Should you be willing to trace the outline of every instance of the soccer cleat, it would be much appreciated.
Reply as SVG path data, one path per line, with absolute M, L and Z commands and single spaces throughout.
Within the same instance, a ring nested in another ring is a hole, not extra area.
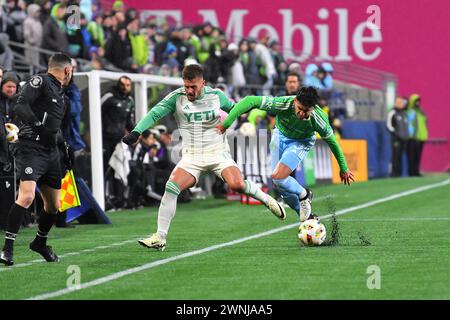
M 138 243 L 143 246 L 149 248 L 155 249 L 163 252 L 166 246 L 166 240 L 161 238 L 157 233 L 154 233 L 151 237 L 144 239 L 142 239 L 138 240 Z
M 13 259 L 13 255 L 12 252 L 5 250 L 6 251 L 2 251 L 0 255 L 0 263 L 2 263 L 8 266 L 12 266 L 14 263 Z
M 307 188 L 305 188 L 307 192 L 307 194 L 304 198 L 300 199 L 300 210 L 299 214 L 300 218 L 300 221 L 303 222 L 309 219 L 311 214 L 311 205 L 313 194 L 311 190 Z
M 268 197 L 268 201 L 266 207 L 276 216 L 280 219 L 282 220 L 286 219 L 286 212 L 283 206 L 283 205 L 276 201 L 273 197 L 269 196 Z
M 51 246 L 41 245 L 36 244 L 34 241 L 30 243 L 29 248 L 33 251 L 38 253 L 48 262 L 59 262 L 59 258 L 53 251 Z

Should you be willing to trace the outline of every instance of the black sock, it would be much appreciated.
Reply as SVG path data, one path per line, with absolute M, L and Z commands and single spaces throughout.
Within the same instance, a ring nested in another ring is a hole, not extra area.
M 42 209 L 39 220 L 38 229 L 34 242 L 40 245 L 41 245 L 45 246 L 47 241 L 48 234 L 56 219 L 56 214 L 51 214 L 47 213 L 44 209 Z
M 15 203 L 11 207 L 8 216 L 6 232 L 5 237 L 5 242 L 3 250 L 12 252 L 15 239 L 18 232 L 20 228 L 22 221 L 27 209 Z

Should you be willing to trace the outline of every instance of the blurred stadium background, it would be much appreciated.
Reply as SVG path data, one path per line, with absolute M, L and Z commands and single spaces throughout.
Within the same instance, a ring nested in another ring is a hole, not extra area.
M 202 63 L 209 85 L 220 88 L 231 98 L 237 101 L 248 94 L 285 95 L 288 72 L 298 72 L 302 84 L 312 84 L 319 87 L 323 106 L 340 141 L 350 169 L 356 174 L 355 194 L 374 193 L 354 203 L 352 189 L 334 191 L 330 184 L 339 184 L 338 168 L 327 146 L 319 140 L 295 175 L 302 184 L 317 188 L 324 199 L 330 192 L 347 198 L 333 201 L 336 211 L 402 191 L 445 180 L 450 169 L 450 128 L 446 123 L 449 113 L 446 105 L 450 98 L 447 80 L 450 76 L 447 54 L 450 50 L 448 17 L 449 3 L 444 0 L 435 0 L 432 5 L 421 0 L 403 1 L 331 1 L 204 1 L 139 1 L 135 0 L 39 1 L 40 13 L 30 22 L 33 1 L 3 1 L 1 13 L 0 63 L 3 67 L 2 104 L 12 103 L 14 97 L 5 90 L 9 81 L 19 85 L 34 73 L 45 71 L 47 57 L 58 50 L 68 51 L 78 67 L 73 80 L 81 96 L 70 98 L 77 137 L 72 141 L 75 152 L 75 174 L 82 197 L 88 205 L 67 210 L 66 222 L 76 226 L 75 230 L 60 230 L 55 234 L 58 249 L 63 253 L 82 250 L 104 242 L 92 236 L 106 237 L 105 245 L 139 236 L 154 227 L 157 209 L 168 175 L 176 162 L 179 140 L 173 118 L 164 119 L 158 128 L 148 133 L 142 145 L 146 152 L 118 148 L 108 151 L 104 133 L 116 126 L 125 134 L 126 123 L 106 121 L 111 115 L 104 107 L 120 77 L 126 75 L 132 82 L 131 100 L 124 94 L 114 102 L 131 102 L 126 114 L 135 123 L 169 92 L 182 85 L 179 72 L 187 63 Z M 234 156 L 245 175 L 272 191 L 266 153 L 274 119 L 264 113 L 255 112 L 241 118 L 233 129 L 228 131 Z M 174 234 L 180 232 L 183 241 L 190 242 L 195 232 L 181 229 L 181 216 L 196 211 L 194 221 L 207 220 L 197 233 L 211 234 L 238 227 L 215 225 L 225 212 L 221 207 L 229 205 L 234 215 L 247 200 L 231 193 L 214 176 L 208 175 L 182 197 L 182 202 L 188 202 L 174 220 Z M 401 157 L 401 178 L 393 179 L 393 147 L 389 113 L 394 107 L 397 97 L 404 97 L 409 119 L 405 148 Z M 4 171 L 1 176 L 2 216 L 6 214 L 16 194 L 4 185 L 15 184 L 14 174 Z M 446 224 L 444 196 L 436 190 L 428 200 L 437 202 L 430 215 Z M 125 265 L 119 262 L 114 268 L 94 271 L 87 277 L 91 279 L 148 262 L 144 259 L 131 260 Z M 183 246 L 181 239 L 173 245 L 182 245 L 173 255 L 234 239 L 230 237 L 212 237 L 210 242 Z M 211 298 L 278 298 L 268 293 L 227 295 L 237 289 L 231 286 Z M 401 208 L 409 203 L 405 197 L 400 204 L 385 207 L 382 212 L 396 211 L 398 218 L 425 218 L 415 211 L 407 212 Z M 198 294 L 169 293 L 163 296 L 143 295 L 148 298 L 206 298 L 200 289 Z M 230 232 L 237 238 L 277 226 L 268 219 L 246 233 Z M 37 285 L 14 296 L 3 295 L 4 299 L 29 297 L 43 293 Z M 21 270 L 34 268 L 35 275 L 43 269 L 34 265 L 0 273 L 0 279 L 15 272 L 15 279 L 22 276 Z M 110 296 L 100 290 L 91 296 L 102 298 L 139 298 L 129 292 Z M 450 293 L 437 286 L 427 293 L 429 298 L 449 298 Z M 414 290 L 374 298 L 393 297 L 421 298 Z M 376 246 L 383 238 L 368 230 L 375 245 L 366 261 L 378 253 Z M 41 25 L 41 37 L 25 32 L 33 22 Z M 87 224 L 112 223 L 118 233 Z M 411 114 L 420 114 L 425 121 L 417 128 Z M 420 146 L 412 161 L 408 144 Z M 34 229 L 33 211 L 23 226 Z M 334 292 L 317 298 L 340 298 L 341 291 Z M 137 255 L 142 255 L 134 243 L 124 243 Z M 356 290 L 353 298 L 375 297 Z M 90 257 L 79 264 L 94 265 L 96 257 Z M 61 279 L 47 290 L 56 290 L 64 285 Z M 386 219 L 373 230 L 385 232 Z M 330 213 L 330 207 L 318 206 L 320 214 Z M 417 232 L 411 221 L 404 233 Z M 32 258 L 26 252 L 16 260 L 28 261 Z M 258 251 L 256 244 L 246 251 L 249 256 Z M 420 108 L 414 107 L 415 95 L 420 95 Z M 384 194 L 375 192 L 385 184 L 389 186 Z M 114 259 L 101 256 L 99 261 L 115 263 Z M 252 220 L 244 219 L 240 226 L 246 229 Z M 207 211 L 219 205 L 217 216 Z M 284 298 L 304 298 L 288 292 Z M 377 211 L 377 218 L 393 218 Z M 265 248 L 278 246 L 272 243 L 260 243 Z M 246 207 L 251 214 L 263 210 Z M 410 172 L 413 165 L 419 165 L 418 172 Z M 125 260 L 128 254 L 119 250 L 119 255 Z M 348 226 L 353 234 L 361 230 Z M 32 211 L 41 205 L 38 198 Z M 437 246 L 433 258 L 442 250 Z M 231 255 L 224 260 L 240 259 Z M 69 241 L 77 241 L 75 248 Z

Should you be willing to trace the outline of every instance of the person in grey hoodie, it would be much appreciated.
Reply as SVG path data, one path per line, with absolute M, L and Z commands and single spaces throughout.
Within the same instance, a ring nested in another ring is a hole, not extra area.
M 33 69 L 37 69 L 40 64 L 40 55 L 38 51 L 34 50 L 34 48 L 41 47 L 42 43 L 43 33 L 43 28 L 42 24 L 39 19 L 40 15 L 40 9 L 39 5 L 35 4 L 30 4 L 27 9 L 28 17 L 25 19 L 23 27 L 25 45 L 30 47 L 25 49 L 25 54 L 26 62 L 32 65 Z

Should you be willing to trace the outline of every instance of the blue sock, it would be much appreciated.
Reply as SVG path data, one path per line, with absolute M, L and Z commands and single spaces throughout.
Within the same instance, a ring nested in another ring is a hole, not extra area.
M 298 214 L 300 209 L 300 198 L 306 194 L 306 190 L 291 176 L 286 177 L 288 178 L 282 179 L 274 179 L 273 181 L 275 185 L 277 185 L 281 192 L 282 197 L 285 202 Z
M 300 208 L 300 201 L 298 195 L 284 191 L 282 191 L 281 194 L 281 196 L 284 202 L 289 205 L 290 208 L 294 210 L 297 214 L 299 214 Z
M 291 176 L 286 177 L 288 178 L 282 179 L 275 179 L 273 180 L 274 184 L 278 186 L 281 190 L 282 191 L 286 191 L 290 193 L 296 194 L 298 197 L 305 196 L 306 194 L 306 190 Z

